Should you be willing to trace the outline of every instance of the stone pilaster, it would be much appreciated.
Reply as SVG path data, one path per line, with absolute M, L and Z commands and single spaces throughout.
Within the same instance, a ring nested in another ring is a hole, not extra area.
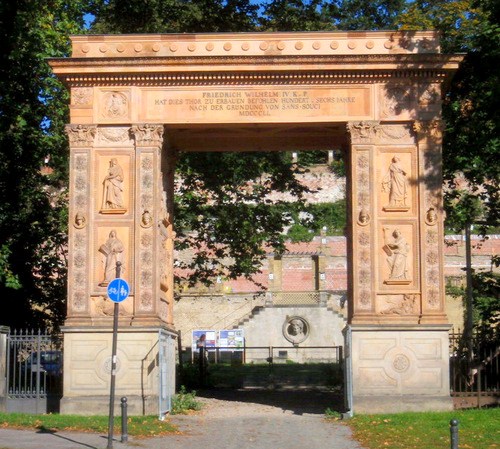
M 421 323 L 448 323 L 444 310 L 444 303 L 445 293 L 443 267 L 443 244 L 444 240 L 443 219 L 442 174 L 442 121 L 435 120 L 415 121 L 413 126 L 417 136 L 419 160 L 419 169 L 422 180 L 419 184 L 420 206 L 421 247 L 422 261 L 422 312 Z
M 349 303 L 349 315 L 351 322 L 362 321 L 375 314 L 375 296 L 374 273 L 375 268 L 374 247 L 375 223 L 373 219 L 375 206 L 371 192 L 374 174 L 374 168 L 375 142 L 377 130 L 380 125 L 378 121 L 365 121 L 363 122 L 348 122 L 347 129 L 351 137 L 350 168 L 350 189 L 349 193 L 351 204 L 348 222 L 349 232 L 348 247 L 351 297 Z
M 172 239 L 171 219 L 166 209 L 163 187 L 162 159 L 163 131 L 163 125 L 139 124 L 132 126 L 132 134 L 134 138 L 135 146 L 136 170 L 135 174 L 137 181 L 134 198 L 136 211 L 135 216 L 135 249 L 136 257 L 135 261 L 136 299 L 134 307 L 134 325 L 150 325 L 165 324 L 168 320 L 169 315 L 167 294 L 173 291 L 166 273 L 172 273 L 172 266 L 167 267 L 167 259 L 171 265 L 173 245 L 167 242 Z
M 70 188 L 69 216 L 68 265 L 68 284 L 67 323 L 90 317 L 90 295 L 88 277 L 91 264 L 90 233 L 92 228 L 91 193 L 92 152 L 98 127 L 91 125 L 83 125 L 67 125 L 66 130 L 69 139 L 70 151 Z

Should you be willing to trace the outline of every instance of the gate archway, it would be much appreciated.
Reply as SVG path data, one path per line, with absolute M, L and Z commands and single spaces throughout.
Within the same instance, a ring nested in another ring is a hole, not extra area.
M 226 151 L 334 148 L 342 140 L 350 147 L 348 184 L 349 280 L 349 325 L 347 331 L 347 354 L 352 367 L 352 405 L 355 411 L 449 408 L 447 319 L 445 315 L 442 264 L 441 132 L 441 86 L 457 68 L 461 57 L 441 54 L 437 35 L 432 32 L 335 32 L 331 33 L 273 33 L 182 35 L 73 36 L 71 58 L 50 60 L 54 71 L 71 91 L 71 123 L 67 128 L 70 144 L 70 210 L 68 311 L 65 326 L 65 380 L 62 412 L 91 411 L 107 400 L 111 316 L 105 296 L 109 272 L 119 259 L 132 293 L 122 306 L 118 382 L 127 390 L 132 411 L 156 411 L 158 388 L 154 349 L 161 329 L 172 329 L 173 276 L 172 271 L 173 232 L 172 193 L 175 151 Z

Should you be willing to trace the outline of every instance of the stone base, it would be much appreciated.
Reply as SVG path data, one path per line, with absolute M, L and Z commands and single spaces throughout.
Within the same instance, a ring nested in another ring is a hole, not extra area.
M 452 410 L 449 385 L 449 339 L 448 334 L 449 326 L 437 325 L 389 325 L 350 325 L 350 340 L 348 347 L 348 362 L 352 370 L 351 411 L 355 413 L 388 413 L 412 411 Z
M 110 395 L 106 396 L 75 396 L 73 397 L 65 396 L 61 399 L 60 406 L 60 413 L 67 415 L 109 415 Z M 158 414 L 158 396 L 148 396 L 144 397 L 135 395 L 125 395 L 127 398 L 127 411 L 128 415 L 151 415 Z M 115 398 L 114 413 L 116 417 L 121 414 L 121 396 L 117 395 Z
M 356 414 L 377 414 L 411 412 L 438 411 L 449 411 L 453 410 L 453 402 L 451 397 L 437 396 L 439 397 L 413 395 L 393 396 L 377 396 L 358 396 L 354 397 L 354 406 Z
M 108 328 L 67 327 L 63 329 L 64 339 L 64 373 L 63 396 L 60 409 L 61 414 L 78 414 L 82 415 L 99 414 L 107 414 L 109 409 L 112 345 L 112 330 Z M 116 402 L 115 409 L 119 414 L 121 397 L 127 397 L 129 415 L 159 414 L 158 398 L 160 393 L 159 370 L 160 355 L 159 350 L 159 340 L 160 332 L 164 333 L 166 329 L 156 328 L 128 328 L 118 330 L 115 393 Z M 165 358 L 161 358 L 165 364 L 163 368 L 166 375 L 161 377 L 171 380 L 163 394 L 170 396 L 175 393 L 175 361 L 167 365 Z

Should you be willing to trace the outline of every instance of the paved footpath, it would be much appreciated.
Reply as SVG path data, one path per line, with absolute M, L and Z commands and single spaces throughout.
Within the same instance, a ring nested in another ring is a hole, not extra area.
M 157 449 L 364 449 L 353 440 L 348 427 L 340 423 L 324 420 L 324 406 L 313 396 L 300 405 L 283 402 L 279 405 L 271 402 L 265 392 L 259 400 L 236 397 L 232 393 L 225 398 L 215 397 L 200 398 L 206 404 L 202 412 L 193 415 L 173 416 L 168 419 L 178 427 L 181 433 L 164 437 L 141 439 L 129 437 L 129 443 L 121 443 L 118 439 L 113 442 L 113 449 L 142 448 Z M 0 449 L 107 449 L 107 435 L 66 432 L 45 433 L 34 430 L 22 430 L 0 429 Z

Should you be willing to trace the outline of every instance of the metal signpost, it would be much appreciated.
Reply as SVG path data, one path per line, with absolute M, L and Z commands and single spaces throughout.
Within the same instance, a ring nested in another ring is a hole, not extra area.
M 121 262 L 117 262 L 116 269 L 116 278 L 109 283 L 107 289 L 107 294 L 110 300 L 114 302 L 113 340 L 112 341 L 112 355 L 110 393 L 109 415 L 108 432 L 108 440 L 107 449 L 113 449 L 113 435 L 114 413 L 115 385 L 116 371 L 118 322 L 119 308 L 119 303 L 125 300 L 129 295 L 130 289 L 128 283 L 120 277 Z

